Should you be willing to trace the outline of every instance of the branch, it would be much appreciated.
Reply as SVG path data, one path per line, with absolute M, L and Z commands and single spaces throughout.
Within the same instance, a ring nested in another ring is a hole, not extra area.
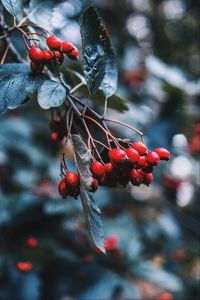
M 4 16 L 3 14 L 2 5 L 0 8 L 0 27 L 4 36 L 5 42 L 6 40 L 7 45 L 9 45 L 9 48 L 14 55 L 17 61 L 23 63 L 27 62 L 24 59 L 15 47 L 9 35 L 9 29 L 5 22 Z

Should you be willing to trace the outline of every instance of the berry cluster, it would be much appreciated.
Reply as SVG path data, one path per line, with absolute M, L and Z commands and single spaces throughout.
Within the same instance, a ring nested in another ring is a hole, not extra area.
M 77 59 L 78 55 L 79 57 L 79 52 L 77 48 L 71 43 L 64 41 L 60 41 L 56 36 L 52 35 L 50 35 L 46 40 L 47 46 L 48 46 L 50 50 L 44 49 L 46 50 L 43 50 L 36 46 L 31 46 L 29 49 L 29 56 L 31 61 L 30 65 L 32 72 L 37 73 L 39 73 L 43 71 L 44 67 L 44 65 L 49 63 L 53 60 L 56 59 L 61 65 L 64 60 L 64 55 L 62 54 L 66 54 L 69 58 L 73 59 Z
M 99 186 L 112 187 L 116 187 L 118 183 L 124 187 L 130 182 L 135 186 L 139 186 L 142 184 L 149 186 L 153 180 L 153 175 L 152 173 L 155 167 L 159 164 L 160 160 L 169 160 L 170 156 L 170 152 L 164 148 L 158 148 L 153 151 L 149 151 L 144 143 L 140 142 L 135 142 L 128 148 L 124 150 L 120 148 L 114 148 L 109 150 L 108 155 L 110 162 L 104 164 L 96 160 L 91 163 L 90 168 L 93 177 L 92 180 L 91 192 L 96 192 Z M 70 171 L 66 173 L 65 178 L 60 181 L 58 188 L 60 195 L 65 198 L 69 195 L 76 197 L 79 195 L 80 181 L 79 175 Z
M 98 181 L 101 186 L 112 187 L 116 187 L 118 183 L 124 187 L 130 182 L 135 186 L 142 184 L 149 186 L 153 180 L 153 175 L 152 173 L 155 167 L 159 164 L 160 160 L 167 160 L 171 157 L 169 151 L 163 148 L 158 148 L 153 151 L 148 150 L 144 143 L 140 142 L 136 142 L 131 145 L 131 147 L 124 150 L 120 148 L 114 148 L 109 151 L 108 154 L 110 161 L 104 165 L 100 162 L 96 161 L 91 164 L 91 171 L 93 175 Z

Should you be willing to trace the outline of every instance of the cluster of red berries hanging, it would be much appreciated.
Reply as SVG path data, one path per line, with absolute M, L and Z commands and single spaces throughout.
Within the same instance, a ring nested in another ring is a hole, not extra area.
M 169 160 L 170 156 L 170 152 L 164 148 L 158 148 L 153 151 L 149 151 L 144 143 L 140 142 L 135 142 L 128 148 L 124 150 L 120 148 L 114 148 L 109 150 L 108 154 L 110 162 L 104 164 L 96 160 L 91 163 L 90 168 L 93 177 L 92 180 L 91 192 L 96 192 L 99 186 L 110 187 L 115 187 L 119 184 L 124 187 L 126 187 L 130 181 L 133 186 L 139 186 L 142 184 L 149 186 L 153 180 L 153 171 L 158 164 L 159 164 L 160 160 Z M 65 178 L 60 181 L 58 188 L 60 195 L 65 199 L 68 195 L 76 197 L 78 196 L 80 187 L 80 180 L 79 175 L 70 171 L 66 173 Z
M 50 50 L 43 50 L 36 46 L 31 46 L 29 50 L 29 56 L 31 60 L 30 66 L 33 73 L 39 73 L 43 71 L 44 67 L 44 65 L 49 63 L 53 61 L 54 59 L 58 61 L 61 65 L 63 63 L 64 59 L 64 54 L 66 54 L 69 58 L 73 59 L 77 59 L 78 55 L 79 57 L 79 52 L 77 48 L 72 43 L 64 41 L 59 40 L 56 36 L 52 35 L 50 35 L 46 40 L 47 46 L 48 46 Z

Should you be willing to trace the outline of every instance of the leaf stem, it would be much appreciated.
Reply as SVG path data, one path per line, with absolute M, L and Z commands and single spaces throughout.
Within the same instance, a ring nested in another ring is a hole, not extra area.
M 130 125 L 120 121 L 110 119 L 104 118 L 102 119 L 108 122 L 110 122 L 124 126 L 132 130 L 138 134 L 139 135 L 140 135 L 142 142 L 144 142 L 143 137 L 143 133 L 137 129 Z
M 76 92 L 80 87 L 84 85 L 83 81 L 82 83 L 81 81 L 80 83 L 76 85 L 76 86 L 71 89 L 69 93 L 70 93 L 70 95 Z
M 6 58 L 8 53 L 9 47 L 10 49 L 10 44 L 8 44 L 2 58 L 0 64 L 4 64 Z

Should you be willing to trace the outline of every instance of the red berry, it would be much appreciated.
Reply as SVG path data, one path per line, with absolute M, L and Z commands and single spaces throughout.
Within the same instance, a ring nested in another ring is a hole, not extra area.
M 144 167 L 146 163 L 146 159 L 145 156 L 140 156 L 140 158 L 137 165 L 139 169 L 140 168 L 143 168 Z
M 111 176 L 116 176 L 116 170 L 112 164 L 111 163 L 107 163 L 104 165 L 105 173 L 106 175 L 110 177 Z
M 66 198 L 69 193 L 68 194 L 68 189 L 66 184 L 65 179 L 63 179 L 59 182 L 58 187 L 58 191 L 60 195 L 64 198 Z
M 129 149 L 125 149 L 127 150 L 125 151 L 129 159 L 128 163 L 129 162 L 132 166 L 133 165 L 139 162 L 140 156 L 138 152 L 133 148 L 127 148 Z
M 157 153 L 161 160 L 169 160 L 170 156 L 170 153 L 167 149 L 163 148 L 160 147 L 160 148 L 155 149 L 154 151 Z
M 141 142 L 136 142 L 132 144 L 132 148 L 133 148 L 138 151 L 139 154 L 141 155 L 145 155 L 147 152 L 147 148 L 145 144 Z
M 90 166 L 90 169 L 94 177 L 94 178 L 98 179 L 101 179 L 105 174 L 105 169 L 103 165 L 103 164 L 97 161 L 93 162 L 92 162 Z
M 69 54 L 71 51 L 72 53 L 72 51 L 75 47 L 72 43 L 66 42 L 62 42 L 61 45 L 61 51 L 66 54 Z
M 58 51 L 54 51 L 54 54 L 55 56 L 59 61 L 61 64 L 64 60 L 64 55 L 61 53 L 63 52 L 61 52 L 57 50 Z
M 60 136 L 58 132 L 52 132 L 51 135 L 51 141 L 55 142 L 59 142 L 60 140 Z
M 28 261 L 24 262 L 17 262 L 16 266 L 18 270 L 22 272 L 26 272 L 30 271 L 33 267 L 33 266 L 32 262 Z
M 113 148 L 115 149 L 111 149 L 108 154 L 111 162 L 112 165 L 113 163 L 113 166 L 119 166 L 123 164 L 123 163 L 127 161 L 128 158 L 125 151 L 119 148 Z
M 107 237 L 105 241 L 104 246 L 107 251 L 112 251 L 117 249 L 118 247 L 119 240 L 118 236 L 114 235 L 111 235 Z
M 152 173 L 155 167 L 156 166 L 149 165 L 146 163 L 144 167 L 142 169 L 143 172 L 146 173 Z
M 38 246 L 38 240 L 35 238 L 28 238 L 27 241 L 26 240 L 28 246 L 32 248 L 34 248 Z
M 48 47 L 53 50 L 59 50 L 61 46 L 61 42 L 56 36 L 52 35 L 50 36 L 46 39 L 46 40 Z
M 96 178 L 92 178 L 91 192 L 93 192 L 93 193 L 97 191 L 98 187 L 98 180 Z
M 39 48 L 35 46 L 34 46 L 30 48 L 29 51 L 29 56 L 32 62 L 33 61 L 38 62 L 42 62 L 43 60 L 43 51 Z
M 160 159 L 159 155 L 155 152 L 153 151 L 149 151 L 146 157 L 146 160 L 147 164 L 151 165 L 153 166 L 158 164 L 160 160 Z
M 32 72 L 38 74 L 42 72 L 44 68 L 44 64 L 43 63 L 39 63 L 32 61 L 31 60 L 30 67 Z
M 141 175 L 139 171 L 139 170 L 132 169 L 131 173 L 130 174 L 130 180 L 133 185 L 138 186 L 141 184 Z
M 155 299 L 157 300 L 173 300 L 174 298 L 172 294 L 168 292 L 166 292 L 162 294 Z
M 44 63 L 48 63 L 48 62 L 52 61 L 52 60 L 54 57 L 53 51 L 52 53 L 50 50 L 43 50 L 43 59 Z
M 68 171 L 65 176 L 65 181 L 68 188 L 69 186 L 69 189 L 73 190 L 79 188 L 80 184 L 80 180 L 79 175 L 71 171 Z
M 69 53 L 68 52 L 67 56 L 72 59 L 76 59 L 79 55 L 79 53 L 78 49 L 74 46 L 73 50 Z
M 142 173 L 142 182 L 143 184 L 148 186 L 152 183 L 153 179 L 153 174 L 151 173 L 146 174 L 148 173 Z

